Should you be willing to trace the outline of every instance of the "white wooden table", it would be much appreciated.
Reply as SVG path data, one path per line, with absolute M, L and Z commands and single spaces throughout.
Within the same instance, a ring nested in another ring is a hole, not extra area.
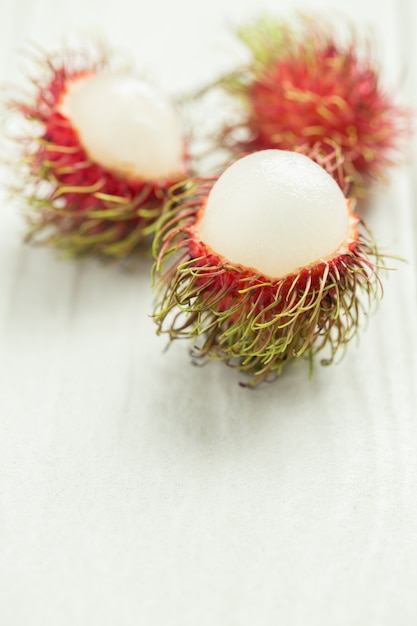
M 367 219 L 382 247 L 409 260 L 386 278 L 384 301 L 341 363 L 331 368 L 317 367 L 312 381 L 303 367 L 290 370 L 280 382 L 252 392 L 238 388 L 236 373 L 214 363 L 202 369 L 190 366 L 186 346 L 180 342 L 164 354 L 165 339 L 156 337 L 149 314 L 152 309 L 148 259 L 128 273 L 118 266 L 58 261 L 52 252 L 22 245 L 24 226 L 17 203 L 11 203 L 1 190 L 0 245 L 0 623 L 5 626 L 334 626 L 414 626 L 417 622 L 417 375 L 416 302 L 417 146 L 414 142 L 414 163 L 393 173 L 389 186 L 379 190 Z M 173 94 L 203 84 L 236 63 L 241 52 L 227 27 L 258 14 L 255 0 L 212 0 L 203 4 L 186 0 L 119 0 L 110 4 L 97 0 L 12 0 L 0 0 L 0 81 L 22 81 L 20 48 L 30 39 L 51 50 L 58 46 L 69 30 L 102 34 Z M 369 23 L 376 32 L 386 79 L 410 105 L 417 105 L 416 43 L 417 15 L 413 0 L 354 0 L 342 6 L 355 24 Z M 306 10 L 339 11 L 338 0 L 312 0 L 301 5 Z M 280 3 L 264 0 L 262 7 L 284 16 L 296 7 L 279 8 Z M 2 168 L 2 190 L 9 174 Z

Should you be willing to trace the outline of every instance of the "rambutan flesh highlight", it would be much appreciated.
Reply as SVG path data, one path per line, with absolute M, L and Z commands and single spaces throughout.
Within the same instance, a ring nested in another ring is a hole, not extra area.
M 391 96 L 382 88 L 379 68 L 370 56 L 370 45 L 360 41 L 354 32 L 350 32 L 347 42 L 341 43 L 336 34 L 336 25 L 324 19 L 302 18 L 294 25 L 267 16 L 252 24 L 240 29 L 237 34 L 250 51 L 252 59 L 246 67 L 220 80 L 219 85 L 243 104 L 240 119 L 236 123 L 226 124 L 220 135 L 219 142 L 230 149 L 235 155 L 271 148 L 290 150 L 319 148 L 324 155 L 340 149 L 344 160 L 344 179 L 349 185 L 349 195 L 363 197 L 372 181 L 383 178 L 388 167 L 403 159 L 403 152 L 411 131 L 411 112 L 396 104 Z
M 28 240 L 52 245 L 71 255 L 91 254 L 122 258 L 132 253 L 146 238 L 160 214 L 169 187 L 188 175 L 186 148 L 180 116 L 173 103 L 153 87 L 130 72 L 112 69 L 108 52 L 96 55 L 82 51 L 66 50 L 39 60 L 40 75 L 32 79 L 34 94 L 11 103 L 11 108 L 20 116 L 24 130 L 15 138 L 23 151 L 19 193 L 26 200 L 26 214 L 30 227 Z
M 279 377 L 285 364 L 308 358 L 312 367 L 315 354 L 326 348 L 325 364 L 331 363 L 339 350 L 356 334 L 361 316 L 368 314 L 375 299 L 382 294 L 378 270 L 382 260 L 360 217 L 354 213 L 332 176 L 307 156 L 288 151 L 266 150 L 238 159 L 219 176 L 192 179 L 172 191 L 172 198 L 158 224 L 154 241 L 155 262 L 154 279 L 158 289 L 158 300 L 153 314 L 158 333 L 167 333 L 170 339 L 191 338 L 194 342 L 193 357 L 218 359 L 249 375 L 249 386 Z

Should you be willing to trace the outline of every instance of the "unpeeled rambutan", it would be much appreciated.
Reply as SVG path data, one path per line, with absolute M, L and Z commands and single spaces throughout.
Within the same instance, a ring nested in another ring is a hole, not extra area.
M 221 133 L 220 142 L 237 154 L 272 148 L 291 150 L 317 148 L 325 155 L 339 149 L 344 158 L 344 179 L 349 183 L 350 195 L 363 196 L 369 183 L 383 176 L 387 168 L 396 162 L 404 146 L 404 140 L 410 132 L 410 112 L 394 103 L 394 99 L 382 88 L 379 69 L 370 56 L 370 46 L 361 44 L 355 33 L 350 33 L 346 42 L 341 43 L 335 33 L 335 25 L 325 20 L 301 18 L 295 26 L 271 17 L 265 17 L 252 24 L 240 29 L 237 34 L 250 51 L 252 59 L 246 67 L 222 79 L 218 84 L 230 94 L 239 98 L 244 107 L 237 123 L 226 124 Z
M 20 116 L 23 128 L 15 138 L 23 151 L 20 194 L 26 199 L 26 212 L 30 227 L 27 239 L 53 245 L 71 255 L 90 253 L 119 258 L 127 256 L 141 244 L 161 211 L 169 187 L 187 175 L 186 147 L 180 115 L 173 103 L 155 88 L 129 71 L 112 69 L 109 52 L 99 49 L 96 54 L 82 50 L 66 50 L 54 55 L 48 55 L 39 61 L 40 72 L 32 81 L 32 94 L 12 101 L 11 108 Z
M 194 342 L 193 356 L 218 359 L 250 375 L 250 387 L 279 376 L 285 364 L 307 358 L 312 362 L 317 352 L 327 348 L 326 364 L 332 362 L 336 354 L 356 333 L 361 315 L 367 313 L 380 288 L 378 273 L 380 256 L 360 217 L 351 211 L 351 206 L 332 176 L 307 156 L 290 151 L 266 150 L 238 159 L 219 176 L 192 179 L 172 193 L 172 201 L 159 221 L 154 242 L 155 257 L 154 274 L 160 292 L 154 315 L 158 333 L 167 333 L 170 339 L 191 338 Z

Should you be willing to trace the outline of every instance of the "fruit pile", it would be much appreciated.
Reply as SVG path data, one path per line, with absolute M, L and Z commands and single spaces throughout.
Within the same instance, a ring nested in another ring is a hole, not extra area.
M 355 335 L 361 319 L 381 292 L 379 272 L 384 261 L 361 216 L 370 191 L 401 158 L 410 130 L 410 114 L 381 87 L 380 71 L 361 49 L 356 35 L 340 44 L 330 24 L 300 17 L 294 24 L 267 17 L 242 28 L 236 33 L 251 54 L 247 65 L 225 75 L 190 99 L 191 106 L 203 106 L 206 94 L 216 90 L 225 95 L 235 109 L 234 123 L 220 118 L 218 130 L 209 139 L 210 150 L 226 152 L 224 163 L 214 171 L 207 171 L 194 156 L 194 145 L 200 138 L 188 129 L 183 107 L 131 70 L 115 68 L 109 51 L 90 52 L 65 50 L 40 60 L 41 74 L 32 78 L 32 93 L 9 102 L 9 112 L 22 120 L 21 131 L 16 140 L 20 154 L 20 195 L 24 201 L 29 241 L 51 245 L 68 255 L 126 258 L 151 245 L 155 256 L 153 279 L 157 295 L 154 316 L 158 333 L 167 333 L 170 339 L 192 338 L 194 358 L 216 358 L 245 373 L 248 387 L 279 377 L 285 364 L 308 359 L 312 365 L 315 355 L 325 349 L 324 363 L 332 362 L 337 352 Z

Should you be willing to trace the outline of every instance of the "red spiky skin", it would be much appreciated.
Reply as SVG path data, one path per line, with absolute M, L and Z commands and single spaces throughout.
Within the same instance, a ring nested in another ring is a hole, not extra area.
M 236 74 L 224 84 L 230 93 L 241 96 L 246 112 L 240 125 L 227 127 L 221 140 L 238 153 L 274 148 L 292 150 L 301 147 L 313 148 L 319 146 L 324 155 L 340 149 L 344 160 L 344 178 L 350 182 L 349 195 L 364 196 L 365 187 L 374 179 L 381 178 L 389 166 L 393 165 L 403 150 L 406 138 L 411 131 L 409 111 L 395 104 L 392 98 L 381 88 L 379 72 L 366 55 L 359 56 L 356 40 L 347 45 L 340 45 L 332 35 L 328 23 L 323 29 L 313 20 L 304 22 L 301 34 L 287 26 L 271 19 L 241 31 L 241 37 L 254 54 L 253 64 L 240 75 Z M 236 129 L 248 131 L 245 139 L 236 134 Z
M 183 169 L 175 178 L 152 180 L 130 179 L 103 167 L 89 158 L 70 119 L 61 110 L 61 104 L 70 84 L 82 78 L 108 70 L 108 61 L 105 57 L 95 62 L 84 56 L 81 70 L 70 53 L 56 59 L 47 59 L 49 79 L 40 84 L 33 102 L 14 103 L 14 108 L 28 120 L 36 124 L 40 131 L 35 139 L 28 137 L 24 138 L 24 160 L 29 170 L 29 180 L 25 181 L 28 191 L 24 191 L 30 207 L 35 209 L 27 213 L 31 227 L 30 237 L 53 244 L 71 254 L 91 253 L 122 258 L 133 252 L 146 236 L 148 230 L 159 216 L 169 187 L 183 178 L 187 171 L 185 147 Z

